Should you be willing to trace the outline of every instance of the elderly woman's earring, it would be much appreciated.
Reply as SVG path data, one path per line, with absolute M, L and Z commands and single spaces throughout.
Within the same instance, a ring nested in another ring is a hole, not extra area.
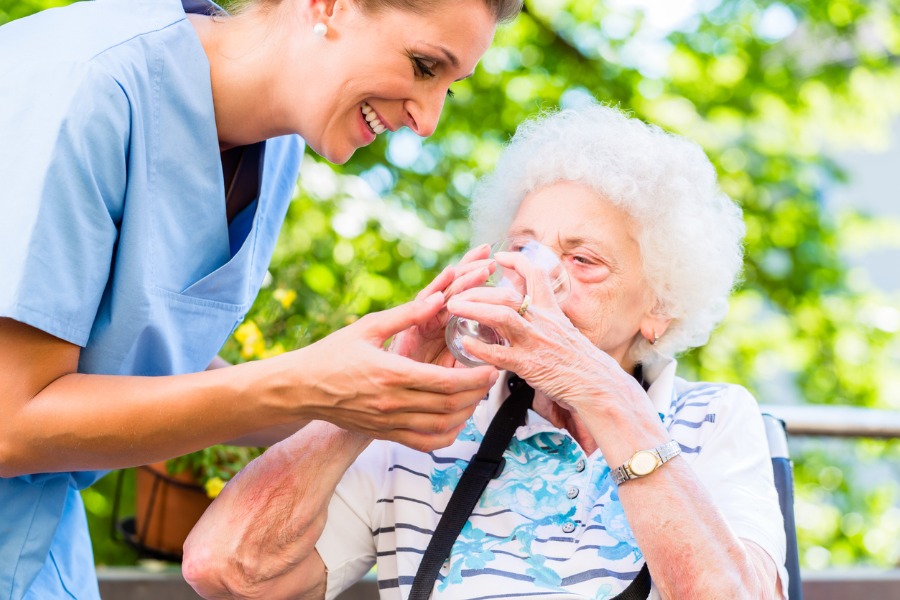
M 652 340 L 648 340 L 651 346 L 652 345 L 656 345 L 656 344 L 659 340 L 659 336 L 656 332 L 655 330 L 656 329 L 652 330 L 653 339 Z
M 327 25 L 321 22 L 317 22 L 313 27 L 313 31 L 316 36 L 320 38 L 324 38 L 328 30 Z

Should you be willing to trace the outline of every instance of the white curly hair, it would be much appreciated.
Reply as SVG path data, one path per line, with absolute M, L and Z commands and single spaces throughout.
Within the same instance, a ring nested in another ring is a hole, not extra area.
M 616 108 L 591 102 L 578 107 L 543 114 L 520 125 L 492 173 L 478 183 L 470 208 L 473 245 L 503 239 L 525 194 L 563 180 L 585 184 L 597 192 L 598 200 L 612 203 L 631 217 L 638 226 L 637 235 L 646 283 L 655 296 L 659 313 L 671 319 L 670 327 L 654 346 L 640 337 L 629 351 L 630 358 L 647 366 L 704 343 L 727 311 L 729 296 L 742 269 L 744 226 L 741 209 L 718 187 L 715 169 L 698 144 L 626 115 Z

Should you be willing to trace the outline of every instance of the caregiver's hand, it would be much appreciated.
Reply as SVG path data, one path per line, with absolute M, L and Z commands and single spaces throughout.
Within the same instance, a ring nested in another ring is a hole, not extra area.
M 520 253 L 496 253 L 497 263 L 525 279 L 525 288 L 531 300 L 524 314 L 517 313 L 523 302 L 522 293 L 512 288 L 476 288 L 465 291 L 448 302 L 449 312 L 495 327 L 509 342 L 509 346 L 488 345 L 467 336 L 463 342 L 470 353 L 496 367 L 514 372 L 549 398 L 576 411 L 585 408 L 587 402 L 595 409 L 598 402 L 634 402 L 645 395 L 633 377 L 624 372 L 616 360 L 595 346 L 592 341 L 575 327 L 557 302 L 547 275 Z
M 450 314 L 443 305 L 441 310 L 431 317 L 408 328 L 395 336 L 390 347 L 391 352 L 422 362 L 448 367 L 460 366 L 447 348 L 444 333 Z M 495 263 L 489 259 L 490 245 L 484 244 L 468 251 L 457 265 L 447 267 L 426 287 L 415 297 L 418 301 L 439 292 L 443 295 L 444 301 L 465 290 L 483 285 L 495 268 Z
M 497 370 L 489 366 L 473 369 L 456 369 L 423 363 L 386 351 L 384 347 L 387 340 L 410 327 L 431 321 L 443 310 L 443 294 L 436 292 L 427 297 L 384 311 L 367 315 L 350 325 L 305 348 L 276 358 L 288 377 L 286 381 L 307 391 L 300 409 L 306 418 L 328 421 L 345 429 L 357 431 L 375 438 L 392 440 L 413 448 L 426 451 L 449 445 L 498 377 Z M 289 387 L 284 391 L 286 403 L 294 401 L 295 396 Z

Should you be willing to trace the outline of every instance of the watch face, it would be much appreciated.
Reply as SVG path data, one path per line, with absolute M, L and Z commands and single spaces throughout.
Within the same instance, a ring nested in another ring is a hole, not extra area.
M 630 470 L 637 476 L 644 476 L 653 472 L 658 464 L 658 458 L 654 453 L 647 451 L 640 451 L 634 455 L 630 462 Z

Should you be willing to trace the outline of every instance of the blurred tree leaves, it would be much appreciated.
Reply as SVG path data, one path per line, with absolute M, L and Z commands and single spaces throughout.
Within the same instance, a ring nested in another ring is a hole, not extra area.
M 719 170 L 722 187 L 744 207 L 747 225 L 747 263 L 743 285 L 734 298 L 730 316 L 706 346 L 681 359 L 685 376 L 744 383 L 766 403 L 797 402 L 900 408 L 886 390 L 900 383 L 897 302 L 873 290 L 844 263 L 844 247 L 862 239 L 896 240 L 897 224 L 827 210 L 828 193 L 847 177 L 824 149 L 882 143 L 890 121 L 900 112 L 900 0 L 821 0 L 709 0 L 692 2 L 527 0 L 525 12 L 511 25 L 503 26 L 473 77 L 455 84 L 436 135 L 424 141 L 405 131 L 383 136 L 340 168 L 309 154 L 266 283 L 250 315 L 227 345 L 223 354 L 232 361 L 252 360 L 308 344 L 362 315 L 406 300 L 467 246 L 466 202 L 478 177 L 489 171 L 518 123 L 544 109 L 576 104 L 589 96 L 608 101 L 702 144 Z M 897 457 L 898 443 L 867 442 L 842 445 L 838 451 L 816 439 L 796 442 L 798 513 L 802 560 L 810 567 L 858 563 L 891 564 L 898 560 Z M 51 0 L 0 0 L 0 23 L 58 3 Z M 681 9 L 684 17 L 673 24 L 659 17 Z

